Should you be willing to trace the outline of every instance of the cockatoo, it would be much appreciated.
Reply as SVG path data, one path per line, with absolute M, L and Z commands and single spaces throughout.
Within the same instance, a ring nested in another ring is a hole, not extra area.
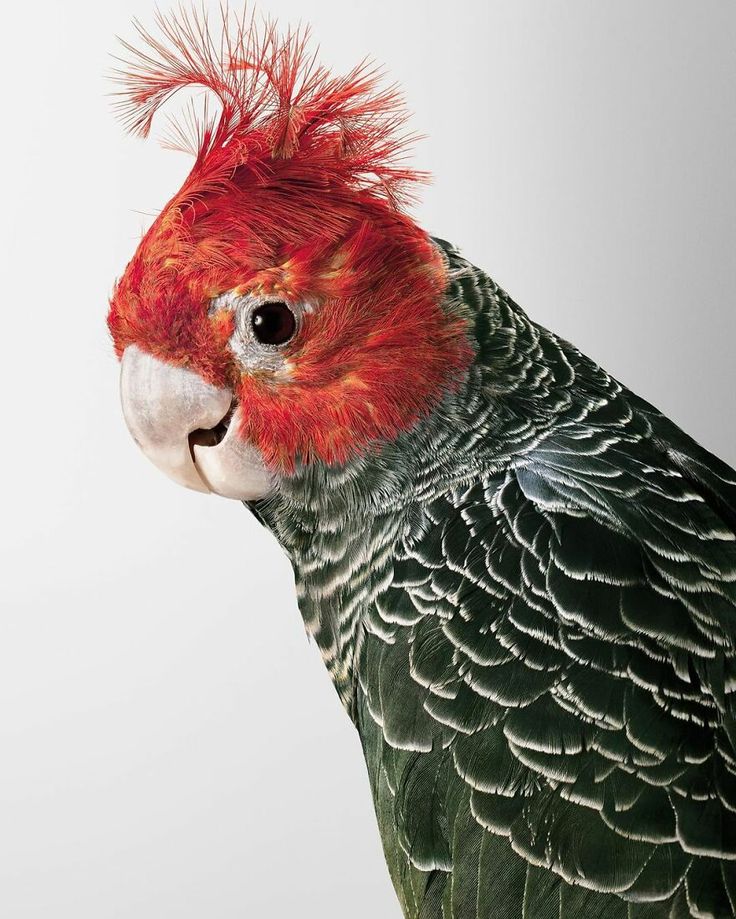
M 108 324 L 121 365 L 122 410 L 135 441 L 158 467 L 182 485 L 242 501 L 277 538 L 293 564 L 299 607 L 362 743 L 388 868 L 406 919 L 653 919 L 736 916 L 736 473 L 570 344 L 537 324 L 481 270 L 413 222 L 404 205 L 419 175 L 406 167 L 403 105 L 370 64 L 337 78 L 316 62 L 302 30 L 285 33 L 225 15 L 222 36 L 214 35 L 201 14 L 160 19 L 158 38 L 140 30 L 140 48 L 129 46 L 119 103 L 130 130 L 146 135 L 156 110 L 181 88 L 202 86 L 218 99 L 218 114 L 197 120 L 195 160 L 189 177 L 148 229 L 112 293 Z

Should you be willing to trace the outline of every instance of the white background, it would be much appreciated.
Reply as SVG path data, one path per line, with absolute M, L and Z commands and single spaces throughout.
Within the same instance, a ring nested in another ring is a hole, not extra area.
M 0 42 L 2 105 L 0 263 L 3 304 L 0 367 L 2 519 L 0 562 L 0 915 L 9 919 L 313 917 L 399 917 L 381 855 L 359 744 L 304 633 L 293 597 L 292 574 L 277 545 L 237 503 L 192 494 L 169 483 L 139 455 L 124 429 L 117 400 L 117 370 L 104 322 L 110 290 L 150 219 L 182 182 L 188 158 L 124 136 L 110 112 L 106 78 L 116 33 L 131 37 L 131 15 L 152 24 L 152 2 L 60 3 L 38 0 L 5 7 Z M 345 70 L 370 53 L 406 88 L 415 129 L 430 136 L 417 150 L 416 164 L 436 174 L 416 215 L 428 229 L 458 244 L 538 320 L 566 336 L 732 464 L 736 459 L 734 416 L 735 156 L 736 5 L 728 0 L 598 0 L 428 3 L 380 0 L 270 0 L 259 5 L 285 22 L 311 21 L 327 62 Z

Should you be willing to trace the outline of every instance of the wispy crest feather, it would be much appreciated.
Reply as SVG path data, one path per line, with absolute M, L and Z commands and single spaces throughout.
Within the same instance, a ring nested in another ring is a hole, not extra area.
M 198 167 L 221 159 L 226 149 L 238 161 L 294 159 L 320 171 L 326 181 L 332 180 L 375 193 L 397 208 L 410 201 L 412 184 L 427 179 L 427 175 L 404 166 L 404 159 L 416 136 L 405 133 L 406 113 L 403 97 L 395 85 L 381 86 L 383 72 L 367 59 L 344 76 L 333 76 L 310 48 L 309 29 L 301 26 L 281 34 L 272 20 L 257 21 L 247 10 L 237 16 L 224 5 L 213 24 L 206 9 L 156 14 L 157 36 L 134 20 L 140 46 L 121 40 L 126 53 L 113 77 L 121 86 L 114 104 L 128 131 L 147 137 L 155 114 L 178 90 L 200 86 L 213 93 L 222 108 L 216 116 L 189 103 L 183 120 L 171 120 L 166 145 L 194 153 Z

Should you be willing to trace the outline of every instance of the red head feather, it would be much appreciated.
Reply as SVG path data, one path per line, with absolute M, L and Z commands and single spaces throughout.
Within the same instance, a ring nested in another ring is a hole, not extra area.
M 440 306 L 446 282 L 442 259 L 432 241 L 400 210 L 411 184 L 425 177 L 400 165 L 407 143 L 401 99 L 395 88 L 380 89 L 377 70 L 363 63 L 345 77 L 332 77 L 307 50 L 307 31 L 289 32 L 281 38 L 270 23 L 259 32 L 250 19 L 233 19 L 224 11 L 219 38 L 210 31 L 206 15 L 158 16 L 161 40 L 138 28 L 144 46 L 139 50 L 125 44 L 132 58 L 118 75 L 124 86 L 119 105 L 128 128 L 146 136 L 155 113 L 178 89 L 200 85 L 214 92 L 222 108 L 217 119 L 191 120 L 196 132 L 195 162 L 191 174 L 148 231 L 114 291 L 108 322 L 119 355 L 131 343 L 170 362 L 191 367 L 212 383 L 232 386 L 243 407 L 243 435 L 257 444 L 270 464 L 288 471 L 296 460 L 342 461 L 372 443 L 394 437 L 432 408 L 470 360 L 470 350 L 463 323 Z M 233 322 L 228 314 L 207 313 L 213 296 L 235 289 L 315 304 L 286 350 L 290 373 L 287 380 L 242 371 L 227 345 Z M 186 132 L 176 126 L 174 140 L 181 147 Z

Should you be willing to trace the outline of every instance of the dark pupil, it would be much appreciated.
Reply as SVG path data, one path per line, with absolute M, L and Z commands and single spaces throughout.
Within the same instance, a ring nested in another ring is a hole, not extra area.
M 260 343 L 276 345 L 283 344 L 293 336 L 296 324 L 294 314 L 284 302 L 270 302 L 259 305 L 253 312 L 251 321 L 255 337 Z

